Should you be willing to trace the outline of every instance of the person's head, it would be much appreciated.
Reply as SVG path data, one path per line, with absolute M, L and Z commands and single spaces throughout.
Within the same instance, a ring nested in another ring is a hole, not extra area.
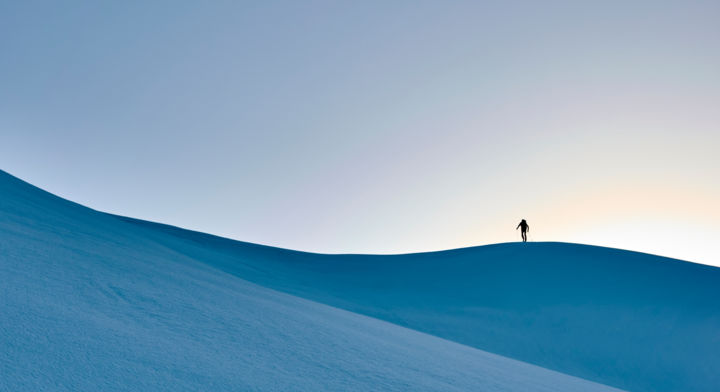
M 525 219 L 522 219 L 522 222 L 525 222 Z

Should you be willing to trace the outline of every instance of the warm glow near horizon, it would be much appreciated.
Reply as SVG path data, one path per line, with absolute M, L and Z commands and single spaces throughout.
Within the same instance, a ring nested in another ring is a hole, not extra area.
M 42 6 L 19 2 L 3 7 L 0 49 L 10 61 L 0 62 L 0 168 L 50 192 L 99 210 L 167 223 L 251 242 L 324 253 L 407 253 L 519 240 L 515 225 L 525 217 L 531 226 L 530 240 L 573 242 L 621 248 L 720 266 L 720 158 L 720 50 L 720 4 L 676 1 L 598 2 L 497 2 L 359 2 L 351 4 L 278 2 L 178 5 L 147 4 L 75 5 L 48 2 Z

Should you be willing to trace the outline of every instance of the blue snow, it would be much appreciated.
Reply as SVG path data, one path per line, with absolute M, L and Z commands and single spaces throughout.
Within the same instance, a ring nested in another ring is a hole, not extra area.
M 712 267 L 620 250 L 559 243 L 502 244 L 440 252 L 390 256 L 312 254 L 240 242 L 168 226 L 102 213 L 56 197 L 0 170 L 0 391 L 609 391 L 617 388 L 638 391 L 720 391 L 720 269 Z

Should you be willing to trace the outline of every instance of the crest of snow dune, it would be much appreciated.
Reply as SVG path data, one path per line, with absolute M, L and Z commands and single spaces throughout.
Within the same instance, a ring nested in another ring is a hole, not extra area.
M 718 316 L 719 272 L 714 268 L 623 251 L 566 244 L 508 244 L 425 254 L 391 256 L 317 255 L 243 243 L 147 222 L 103 214 L 55 197 L 0 171 L 0 269 L 3 279 L 0 385 L 2 390 L 380 390 L 587 391 L 612 389 L 577 377 L 632 390 L 712 390 L 718 388 Z

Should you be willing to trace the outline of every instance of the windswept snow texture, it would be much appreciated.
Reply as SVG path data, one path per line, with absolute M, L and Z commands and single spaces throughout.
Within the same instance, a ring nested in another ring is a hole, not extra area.
M 242 279 L 240 272 L 258 267 L 253 274 L 281 287 L 302 287 L 303 273 L 295 277 L 291 268 L 284 268 L 281 274 L 274 274 L 271 267 L 283 265 L 287 252 L 153 226 L 137 225 L 55 197 L 0 171 L 0 339 L 0 391 L 474 391 L 608 391 L 612 388 L 504 357 L 382 321 L 267 288 Z M 308 276 L 329 265 L 326 257 L 318 256 L 317 266 L 308 257 Z M 266 251 L 267 264 L 256 257 Z M 328 270 L 330 278 L 339 265 Z
M 558 243 L 503 244 L 431 253 L 389 256 L 312 254 L 239 242 L 159 224 L 100 213 L 50 195 L 0 171 L 0 347 L 0 390 L 376 390 L 587 391 L 611 389 L 603 384 L 634 391 L 720 391 L 720 268 L 613 249 Z
M 147 237 L 195 260 L 203 260 L 222 270 L 264 286 L 424 332 L 473 347 L 626 390 L 641 391 L 720 391 L 720 268 L 622 250 L 563 243 L 511 243 L 430 253 L 387 256 L 357 255 L 318 255 L 239 242 L 159 224 L 119 217 L 148 230 Z
M 720 391 L 720 268 L 622 250 L 565 243 L 511 243 L 430 253 L 388 256 L 354 255 L 318 255 L 238 242 L 169 226 L 119 217 L 148 230 L 147 236 L 182 254 L 261 285 L 410 328 L 470 346 L 618 388 L 635 391 Z

